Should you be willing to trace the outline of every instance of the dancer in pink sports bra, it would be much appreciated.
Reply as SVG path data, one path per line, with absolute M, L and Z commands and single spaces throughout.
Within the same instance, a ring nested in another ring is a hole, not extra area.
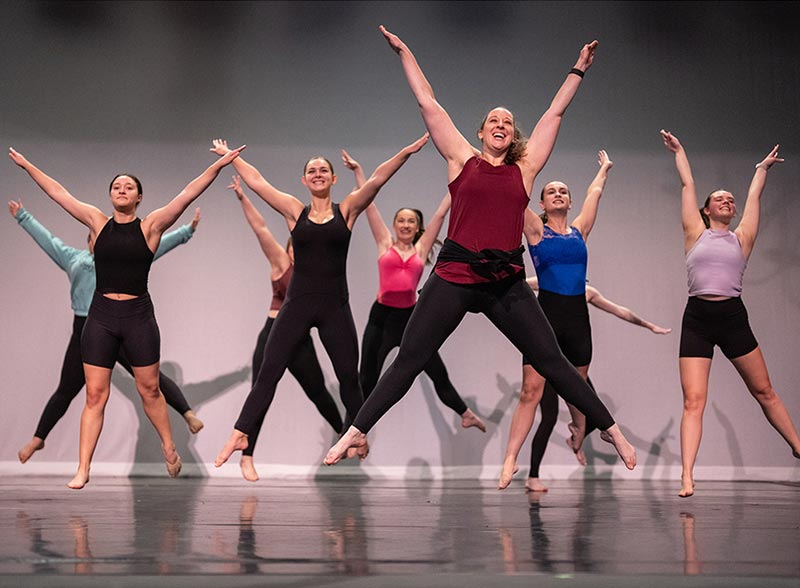
M 426 230 L 422 213 L 416 209 L 402 208 L 396 212 L 393 222 L 394 236 L 384 222 L 374 202 L 366 210 L 366 215 L 378 249 L 379 287 L 377 298 L 371 309 L 368 322 L 362 338 L 360 368 L 359 372 L 362 391 L 366 400 L 375 387 L 389 352 L 400 345 L 404 331 L 416 303 L 416 293 L 421 277 L 450 206 L 449 192 L 443 199 Z M 476 427 L 485 433 L 485 424 L 465 403 L 450 381 L 447 370 L 438 352 L 435 352 L 423 369 L 433 382 L 436 393 L 441 402 L 460 416 L 462 428 Z M 360 164 L 342 150 L 343 164 L 354 172 L 357 187 L 366 180 Z

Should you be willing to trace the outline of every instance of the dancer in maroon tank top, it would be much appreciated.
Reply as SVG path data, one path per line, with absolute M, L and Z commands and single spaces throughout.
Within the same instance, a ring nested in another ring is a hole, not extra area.
M 458 325 L 467 312 L 482 312 L 531 361 L 538 372 L 554 383 L 561 396 L 598 424 L 603 439 L 613 444 L 628 469 L 635 468 L 636 453 L 608 411 L 561 352 L 554 335 L 530 287 L 525 283 L 521 244 L 523 231 L 542 233 L 542 220 L 527 208 L 534 179 L 545 164 L 553 148 L 564 113 L 576 93 L 586 70 L 591 66 L 597 42 L 588 43 L 527 142 L 523 138 L 509 109 L 500 107 L 490 110 L 477 131 L 482 150 L 478 152 L 461 134 L 436 99 L 431 86 L 408 47 L 397 36 L 380 27 L 391 48 L 399 55 L 406 77 L 435 146 L 446 161 L 452 204 L 448 235 L 432 275 L 425 286 L 407 326 L 397 358 L 387 370 L 345 434 L 328 453 L 323 463 L 334 464 L 347 454 L 348 448 L 362 446 L 370 429 L 407 391 L 428 360 Z

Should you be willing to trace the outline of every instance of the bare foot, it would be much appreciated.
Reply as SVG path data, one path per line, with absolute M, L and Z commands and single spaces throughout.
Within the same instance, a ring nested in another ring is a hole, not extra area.
M 691 478 L 682 478 L 682 486 L 678 496 L 684 498 L 692 496 L 694 493 L 695 484 Z
M 581 450 L 583 442 L 585 438 L 585 428 L 581 428 L 573 422 L 568 423 L 568 428 L 570 432 L 570 446 L 576 454 Z
M 30 441 L 19 450 L 18 455 L 19 461 L 24 464 L 35 452 L 44 448 L 45 447 L 44 440 L 38 437 L 33 437 Z
M 165 458 L 166 466 L 168 473 L 171 478 L 177 478 L 182 468 L 182 461 L 174 446 L 169 450 L 167 450 L 162 447 L 162 452 Z
M 486 433 L 486 427 L 484 423 L 472 410 L 468 408 L 461 416 L 461 424 L 462 428 L 466 429 L 472 427 L 476 427 L 482 432 Z
M 600 433 L 601 439 L 613 445 L 626 467 L 630 470 L 634 469 L 637 461 L 635 448 L 630 444 L 624 436 L 618 425 L 614 424 L 608 429 Z
M 357 457 L 361 460 L 365 459 L 369 453 L 369 445 L 366 438 L 363 445 L 351 447 L 347 449 L 346 454 L 346 459 Z
M 195 414 L 192 410 L 188 410 L 183 416 L 187 424 L 189 429 L 192 434 L 196 434 L 204 428 L 204 424 Z
M 88 470 L 84 472 L 79 471 L 71 481 L 67 485 L 68 488 L 77 490 L 83 488 L 89 481 L 89 474 Z
M 254 466 L 253 456 L 242 455 L 240 462 L 240 467 L 242 475 L 244 479 L 251 482 L 255 482 L 259 480 L 259 476 Z
M 587 459 L 585 454 L 581 448 L 575 449 L 574 447 L 573 436 L 566 438 L 566 443 L 573 451 L 579 464 L 583 466 L 587 466 Z
M 537 492 L 541 493 L 548 492 L 548 487 L 542 484 L 539 478 L 533 478 L 529 477 L 526 481 L 525 486 L 526 490 L 530 492 Z
M 353 426 L 350 426 L 348 430 L 344 433 L 333 447 L 332 446 L 323 461 L 324 465 L 332 465 L 336 463 L 347 456 L 348 449 L 353 448 L 360 448 L 365 445 L 368 453 L 368 448 L 366 435 Z
M 230 457 L 234 451 L 247 449 L 248 445 L 247 435 L 240 431 L 234 429 L 231 435 L 226 443 L 219 453 L 215 460 L 215 467 L 221 467 Z
M 513 477 L 519 470 L 519 469 L 516 463 L 516 458 L 512 456 L 509 456 L 505 459 L 498 484 L 498 489 L 501 490 L 505 489 L 510 483 Z

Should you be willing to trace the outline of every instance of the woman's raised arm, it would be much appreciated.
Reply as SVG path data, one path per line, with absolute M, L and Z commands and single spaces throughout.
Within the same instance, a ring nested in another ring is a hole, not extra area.
M 444 196 L 424 232 L 415 245 L 417 253 L 423 260 L 427 260 L 428 256 L 436 241 L 443 225 L 446 216 L 451 206 L 451 195 L 448 191 Z
M 604 149 L 598 152 L 598 163 L 600 167 L 597 174 L 587 190 L 586 198 L 579 214 L 572 224 L 580 231 L 585 241 L 586 240 L 596 220 L 600 199 L 603 193 L 608 176 L 609 170 L 613 167 L 613 163 Z
M 278 242 L 269 230 L 263 217 L 246 195 L 241 186 L 239 176 L 233 176 L 232 181 L 227 188 L 233 190 L 241 205 L 245 218 L 253 231 L 260 245 L 270 264 L 273 277 L 277 279 L 290 267 L 291 261 L 287 252 Z
M 595 40 L 583 46 L 575 65 L 569 73 L 552 101 L 550 106 L 537 123 L 528 141 L 525 157 L 520 161 L 526 187 L 529 193 L 532 187 L 534 179 L 545 165 L 553 150 L 564 114 L 577 92 L 584 74 L 592 65 L 595 51 L 599 42 Z
M 246 185 L 271 207 L 285 218 L 290 230 L 292 230 L 297 219 L 302 212 L 305 206 L 300 200 L 293 196 L 277 189 L 265 179 L 261 173 L 251 164 L 240 157 L 233 161 L 234 168 Z M 225 140 L 221 139 L 212 140 L 213 146 L 210 150 L 222 156 L 230 150 Z
M 689 162 L 685 150 L 678 139 L 670 132 L 662 129 L 660 133 L 667 149 L 675 154 L 675 162 L 682 186 L 681 197 L 681 211 L 685 249 L 688 252 L 706 228 L 699 211 L 694 180 Z
M 405 43 L 396 35 L 388 31 L 382 24 L 379 29 L 386 39 L 390 47 L 399 55 L 409 86 L 417 101 L 425 124 L 438 151 L 448 163 L 448 173 L 450 181 L 456 177 L 461 170 L 464 164 L 473 154 L 472 146 L 457 129 L 448 114 L 436 99 L 432 87 L 422 71 L 414 55 Z
M 753 178 L 749 187 L 744 209 L 741 220 L 735 232 L 739 238 L 744 256 L 748 259 L 757 237 L 760 220 L 760 200 L 766 182 L 767 172 L 774 163 L 782 163 L 785 159 L 777 157 L 779 145 L 776 144 L 763 160 L 757 164 Z
M 9 148 L 9 155 L 13 162 L 27 172 L 36 184 L 53 200 L 77 220 L 89 228 L 93 239 L 98 234 L 109 218 L 98 208 L 78 200 L 58 182 L 46 174 L 36 166 L 26 159 L 23 155 L 12 148 Z
M 378 257 L 381 257 L 393 244 L 393 238 L 390 230 L 385 223 L 376 205 L 373 201 L 365 210 L 366 217 L 378 249 Z M 342 149 L 342 160 L 344 165 L 354 173 L 356 188 L 359 188 L 366 183 L 366 178 L 360 163 L 349 155 L 346 150 Z
M 373 200 L 382 186 L 390 179 L 409 158 L 413 154 L 419 151 L 428 142 L 429 134 L 427 133 L 411 144 L 403 148 L 393 157 L 379 165 L 363 185 L 352 192 L 341 202 L 340 209 L 342 214 L 346 220 L 348 228 L 352 228 L 357 217 Z

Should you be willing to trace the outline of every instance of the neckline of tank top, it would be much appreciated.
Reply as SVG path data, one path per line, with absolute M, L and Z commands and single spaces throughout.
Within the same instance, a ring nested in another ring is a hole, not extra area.
M 121 226 L 125 226 L 130 225 L 136 222 L 142 220 L 138 217 L 136 217 L 132 220 L 128 222 L 122 222 L 116 221 L 116 219 L 112 216 L 108 219 L 116 224 Z
M 550 231 L 557 235 L 562 236 L 567 236 L 573 234 L 573 232 L 579 233 L 580 232 L 571 225 L 569 225 L 568 230 L 568 232 L 564 233 L 562 233 L 554 229 L 553 229 L 550 225 L 546 224 L 544 226 L 549 229 L 550 229 Z
M 406 258 L 404 258 L 400 251 L 396 248 L 394 244 L 390 247 L 390 250 L 394 251 L 396 253 L 403 263 L 407 263 L 408 261 L 412 259 L 416 256 L 418 256 L 417 252 L 415 248 L 412 249 L 413 253 Z
M 331 203 L 331 216 L 322 222 L 317 222 L 311 219 L 311 215 L 312 209 L 310 204 L 307 208 L 307 221 L 315 225 L 324 225 L 329 223 L 335 219 L 336 215 L 336 209 L 338 205 L 334 203 Z

